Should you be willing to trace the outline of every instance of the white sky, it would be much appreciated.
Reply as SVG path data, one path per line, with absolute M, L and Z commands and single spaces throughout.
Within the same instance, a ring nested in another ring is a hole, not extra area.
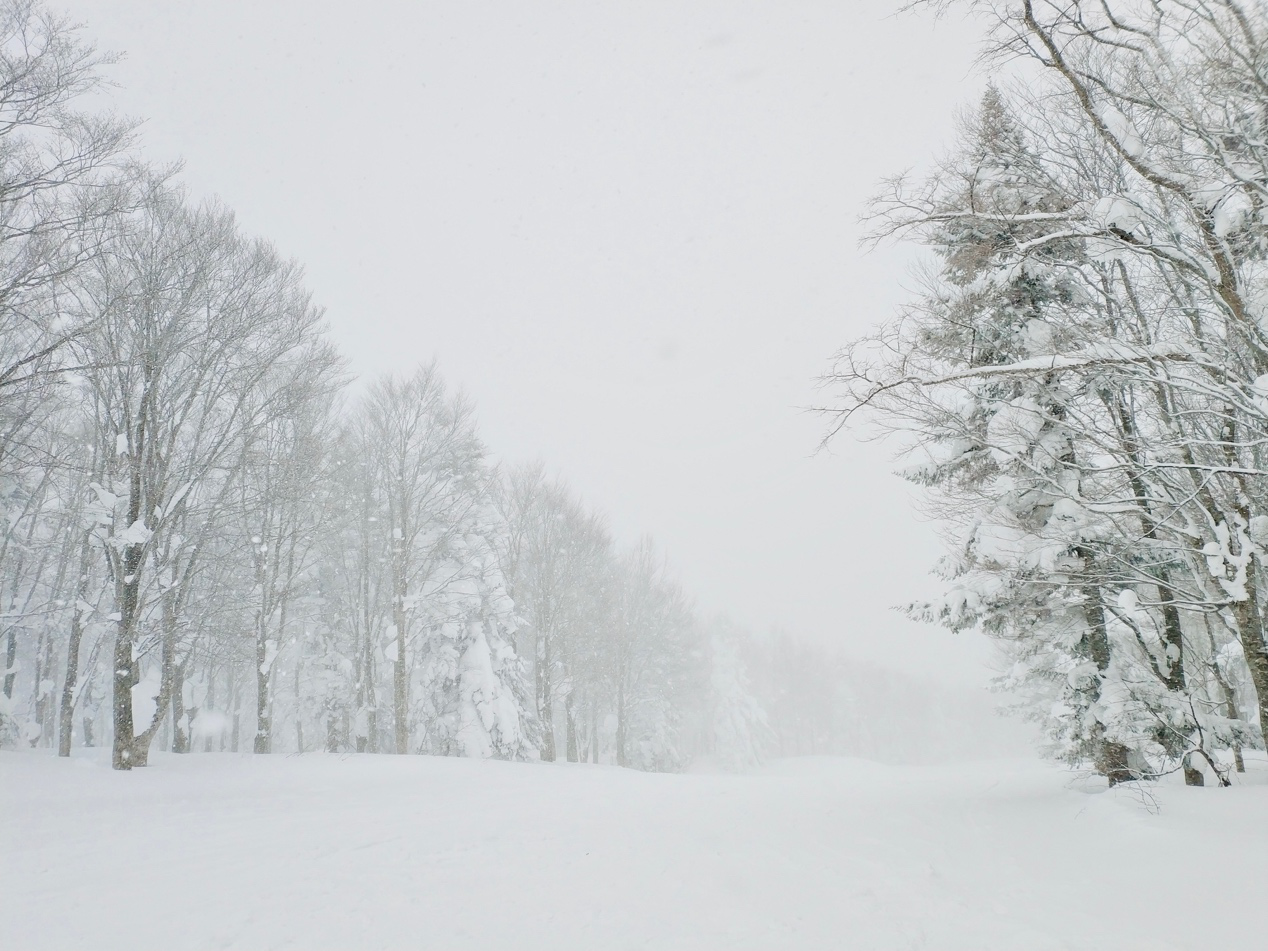
M 982 680 L 983 644 L 910 623 L 888 608 L 934 589 L 926 574 L 939 549 L 882 448 L 839 437 L 831 455 L 812 456 L 826 422 L 798 409 L 822 399 L 812 387 L 834 350 L 887 315 L 904 299 L 905 249 L 858 250 L 862 204 L 881 177 L 925 161 L 949 143 L 956 109 L 976 101 L 985 79 L 972 69 L 976 32 L 958 21 L 891 15 L 893 0 L 708 0 L 565 2 L 242 0 L 51 0 L 84 22 L 99 45 L 128 54 L 112 71 L 119 110 L 145 119 L 145 152 L 156 161 L 185 158 L 184 180 L 196 194 L 217 194 L 237 211 L 241 224 L 306 263 L 309 281 L 356 373 L 406 371 L 432 358 L 477 403 L 482 436 L 501 459 L 543 459 L 603 512 L 622 541 L 648 532 L 662 544 L 703 610 L 725 610 L 756 629 L 778 624 L 887 663 L 913 664 L 958 682 Z

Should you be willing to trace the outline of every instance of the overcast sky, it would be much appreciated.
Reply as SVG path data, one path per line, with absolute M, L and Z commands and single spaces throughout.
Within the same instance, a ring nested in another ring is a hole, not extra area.
M 704 611 L 723 610 L 756 629 L 775 625 L 841 644 L 851 654 L 934 670 L 950 680 L 982 680 L 983 645 L 906 621 L 889 607 L 934 590 L 926 574 L 939 549 L 883 448 L 840 437 L 829 454 L 813 455 L 826 423 L 801 409 L 824 398 L 813 386 L 834 350 L 887 315 L 903 300 L 907 249 L 858 250 L 859 212 L 880 177 L 926 161 L 950 143 L 956 111 L 979 97 L 985 78 L 972 67 L 976 33 L 960 21 L 890 15 L 897 3 L 882 0 L 603 2 L 419 2 L 61 0 L 101 46 L 127 53 L 112 75 L 117 109 L 146 120 L 145 151 L 155 161 L 184 158 L 183 180 L 196 195 L 218 195 L 237 211 L 242 225 L 303 262 L 336 338 L 359 375 L 406 371 L 431 359 L 476 402 L 482 435 L 499 459 L 543 459 L 609 518 L 619 539 L 655 536 Z

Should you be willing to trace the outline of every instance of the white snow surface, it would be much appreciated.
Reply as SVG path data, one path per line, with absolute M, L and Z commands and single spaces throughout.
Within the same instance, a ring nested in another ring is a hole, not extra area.
M 42 752 L 0 753 L 0 910 L 6 947 L 26 949 L 436 949 L 813 948 L 1115 951 L 1263 947 L 1255 902 L 1268 872 L 1268 769 L 1261 760 L 1231 789 L 1161 786 L 1106 791 L 1101 782 L 1035 761 L 999 761 L 938 767 L 885 766 L 861 760 L 820 758 L 783 761 L 748 774 L 652 775 L 602 766 L 546 765 L 422 757 L 155 755 L 149 768 L 118 774 L 91 752 L 64 762 Z

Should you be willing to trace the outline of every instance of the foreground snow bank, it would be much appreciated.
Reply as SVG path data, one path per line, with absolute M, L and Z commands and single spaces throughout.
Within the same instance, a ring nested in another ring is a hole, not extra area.
M 4 946 L 17 949 L 515 948 L 912 948 L 1016 951 L 1261 948 L 1263 931 L 1252 912 L 1268 868 L 1268 774 L 1260 763 L 1246 784 L 1227 790 L 1156 787 L 1151 803 L 1133 790 L 1106 791 L 1064 770 L 1027 761 L 909 769 L 841 759 L 790 760 L 750 775 L 651 775 L 609 768 L 404 757 L 157 755 L 151 768 L 116 774 L 91 757 L 62 762 L 42 753 L 0 753 L 0 915 Z

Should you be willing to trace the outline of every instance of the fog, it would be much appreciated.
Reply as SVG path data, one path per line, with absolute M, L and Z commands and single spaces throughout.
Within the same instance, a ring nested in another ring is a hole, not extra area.
M 610 517 L 619 537 L 656 536 L 705 610 L 727 612 L 759 629 L 778 626 L 884 663 L 921 664 L 931 676 L 980 684 L 986 648 L 904 620 L 890 609 L 926 593 L 938 545 L 891 469 L 888 449 L 844 437 L 816 456 L 827 421 L 804 411 L 825 401 L 814 385 L 836 350 L 901 304 L 910 252 L 891 245 L 865 254 L 860 216 L 882 177 L 926 161 L 949 142 L 957 111 L 978 96 L 985 77 L 973 69 L 974 31 L 960 20 L 895 15 L 889 2 L 779 4 L 541 4 L 510 17 L 499 3 L 379 3 L 355 16 L 337 3 L 148 4 L 94 0 L 69 6 L 105 48 L 127 51 L 109 99 L 127 114 L 143 117 L 147 155 L 185 162 L 181 177 L 198 193 L 222 196 L 247 230 L 265 235 L 303 263 L 337 341 L 359 375 L 408 370 L 432 358 L 478 405 L 480 432 L 500 458 L 544 461 Z
M 1251 886 L 1267 873 L 1268 661 L 1268 7 L 1258 2 L 999 0 L 376 1 L 0 0 L 0 946 L 20 948 L 741 948 L 994 949 L 1255 947 Z

